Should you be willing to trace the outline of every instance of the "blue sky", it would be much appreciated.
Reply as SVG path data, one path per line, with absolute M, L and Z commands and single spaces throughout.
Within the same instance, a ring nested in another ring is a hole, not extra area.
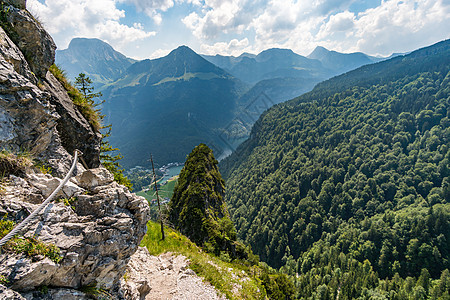
M 99 38 L 109 43 L 117 50 L 130 57 L 139 59 L 161 57 L 180 45 L 187 45 L 198 53 L 207 54 L 239 55 L 244 52 L 257 53 L 269 48 L 288 48 L 301 55 L 308 55 L 317 46 L 346 53 L 359 51 L 372 55 L 386 56 L 396 52 L 406 52 L 450 38 L 450 0 L 248 0 L 27 0 L 27 7 L 43 24 L 53 37 L 59 49 L 65 49 L 72 38 L 77 37 Z

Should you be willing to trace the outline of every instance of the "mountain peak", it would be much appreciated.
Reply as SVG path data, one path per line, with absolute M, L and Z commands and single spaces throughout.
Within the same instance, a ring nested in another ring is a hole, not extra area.
M 177 48 L 171 51 L 168 56 L 175 54 L 195 55 L 199 55 L 196 52 L 187 46 L 186 45 L 182 45 Z
M 294 53 L 291 49 L 277 48 L 269 48 L 271 49 L 267 49 L 261 52 L 260 54 L 267 53 L 276 53 L 289 54 Z
M 322 46 L 317 46 L 307 57 L 312 59 L 316 59 L 325 55 L 331 51 Z
M 263 60 L 272 59 L 276 57 L 279 58 L 283 57 L 283 58 L 297 55 L 292 50 L 288 49 L 275 48 L 271 48 L 263 51 L 256 56 L 256 59 L 259 60 Z
M 93 48 L 97 49 L 100 47 L 105 49 L 109 49 L 113 50 L 112 46 L 111 46 L 107 43 L 99 39 L 95 38 L 73 38 L 70 42 L 68 48 L 68 49 L 89 48 Z
M 223 70 L 211 63 L 198 54 L 193 50 L 187 46 L 183 45 L 173 50 L 166 56 L 162 58 L 155 60 L 163 63 L 164 68 L 174 69 L 179 76 L 183 75 L 180 73 L 190 72 L 194 73 L 198 72 L 207 73 L 215 73 L 223 75 L 226 73 Z M 166 71 L 161 70 L 162 74 L 166 74 Z M 181 69 L 180 66 L 184 66 Z
M 94 85 L 98 87 L 117 78 L 121 74 L 135 61 L 114 50 L 114 48 L 107 43 L 99 39 L 93 38 L 73 38 L 69 44 L 68 48 L 64 50 L 56 50 L 56 62 L 65 68 L 69 78 L 72 80 L 81 72 L 87 74 L 94 81 Z
M 362 65 L 369 64 L 375 62 L 382 60 L 381 59 L 374 57 L 369 56 L 361 52 L 347 53 L 341 53 L 333 50 L 329 50 L 321 46 L 317 46 L 312 53 L 307 56 L 308 58 L 313 59 L 319 60 L 325 68 L 336 71 L 338 73 L 344 73 L 351 70 L 356 68 Z

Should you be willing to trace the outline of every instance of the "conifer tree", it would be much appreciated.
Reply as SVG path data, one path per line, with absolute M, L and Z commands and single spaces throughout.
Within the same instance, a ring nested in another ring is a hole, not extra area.
M 75 78 L 75 85 L 82 94 L 84 98 L 87 103 L 94 107 L 99 105 L 95 103 L 94 98 L 97 98 L 102 96 L 101 92 L 95 93 L 94 92 L 94 88 L 92 85 L 92 81 L 86 74 L 82 73 L 80 73 L 78 77 Z
M 119 148 L 113 148 L 106 138 L 110 136 L 112 124 L 100 127 L 105 130 L 102 134 L 102 138 L 100 152 L 100 160 L 103 166 L 111 172 L 114 176 L 114 180 L 120 184 L 124 185 L 130 189 L 132 188 L 132 184 L 123 174 L 123 170 L 118 161 L 123 158 L 122 154 L 118 153 Z M 78 77 L 75 78 L 75 86 L 81 93 L 85 105 L 91 108 L 98 116 L 101 121 L 105 115 L 101 115 L 99 110 L 94 108 L 104 102 L 104 99 L 96 103 L 95 99 L 102 96 L 101 92 L 95 93 L 92 85 L 92 81 L 85 73 L 80 73 Z M 117 153 L 114 156 L 111 152 Z
M 182 169 L 170 203 L 170 209 L 169 218 L 171 223 L 179 230 L 197 244 L 204 247 L 208 250 L 218 254 L 222 251 L 232 252 L 236 251 L 235 247 L 236 233 L 234 226 L 230 219 L 229 214 L 224 201 L 225 183 L 221 176 L 217 166 L 218 162 L 214 157 L 212 150 L 204 144 L 199 144 L 188 156 L 185 165 Z

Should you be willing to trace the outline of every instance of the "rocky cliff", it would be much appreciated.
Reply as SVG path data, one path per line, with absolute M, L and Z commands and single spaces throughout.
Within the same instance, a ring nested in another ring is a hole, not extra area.
M 106 290 L 114 299 L 123 297 L 119 284 L 131 255 L 135 252 L 145 232 L 148 219 L 148 204 L 144 198 L 135 195 L 113 181 L 113 176 L 101 166 L 99 159 L 101 135 L 94 129 L 73 104 L 63 87 L 48 70 L 54 61 L 55 45 L 52 39 L 26 9 L 25 0 L 1 0 L 0 26 L 0 149 L 12 154 L 26 151 L 33 161 L 46 165 L 51 174 L 44 174 L 31 164 L 25 165 L 20 172 L 9 172 L 2 166 L 0 193 L 0 217 L 19 222 L 37 208 L 50 194 L 67 172 L 73 159 L 72 154 L 76 148 L 81 150 L 89 170 L 78 164 L 77 173 L 58 195 L 58 199 L 71 199 L 71 205 L 64 205 L 63 200 L 48 205 L 43 213 L 23 232 L 26 237 L 35 236 L 46 243 L 56 245 L 60 251 L 60 258 L 55 262 L 38 254 L 33 256 L 9 251 L 0 254 L 0 275 L 7 287 L 0 286 L 0 299 L 41 299 L 43 286 L 47 292 L 44 299 L 83 299 L 86 295 L 76 290 L 86 286 L 96 290 Z

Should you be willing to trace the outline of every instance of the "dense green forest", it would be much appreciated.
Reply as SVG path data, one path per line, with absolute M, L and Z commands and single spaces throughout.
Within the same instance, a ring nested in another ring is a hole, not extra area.
M 249 139 L 230 157 L 221 163 L 221 170 L 227 182 L 226 200 L 240 239 L 251 245 L 253 250 L 263 261 L 296 277 L 298 297 L 320 299 L 386 299 L 449 299 L 450 279 L 450 203 L 450 41 L 445 41 L 406 56 L 358 69 L 320 84 L 310 93 L 269 110 L 256 123 Z

